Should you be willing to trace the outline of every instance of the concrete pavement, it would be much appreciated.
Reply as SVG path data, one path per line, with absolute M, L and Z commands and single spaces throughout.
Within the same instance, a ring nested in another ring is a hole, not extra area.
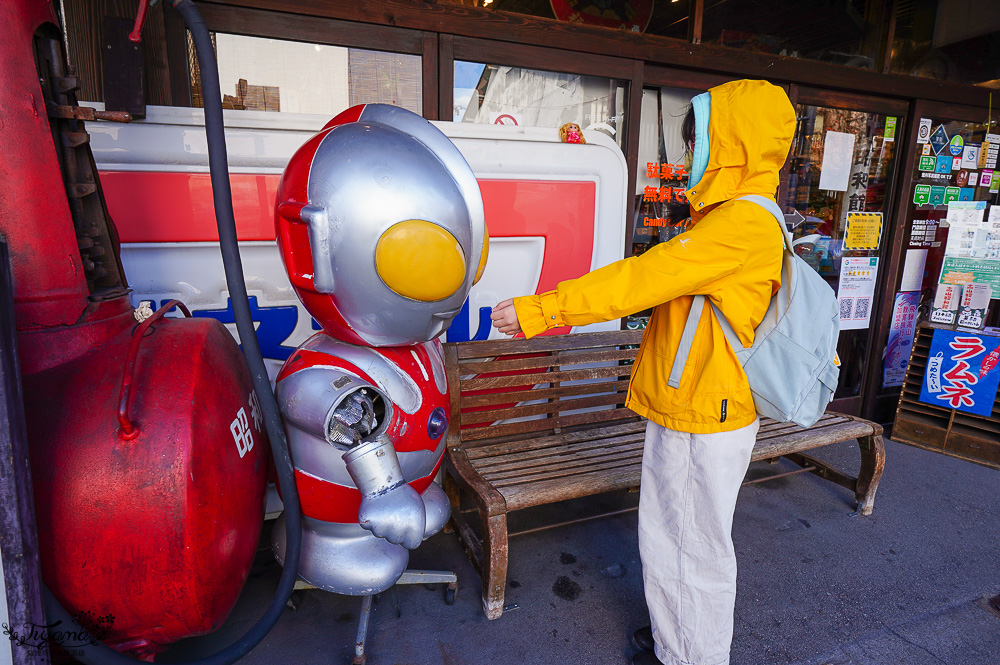
M 854 517 L 851 493 L 808 473 L 743 488 L 736 513 L 734 536 L 740 568 L 732 665 L 1000 665 L 1000 617 L 981 601 L 1000 594 L 1000 472 L 887 440 L 887 463 L 872 517 Z M 398 618 L 392 592 L 381 594 L 374 606 L 368 640 L 368 665 L 560 664 L 575 665 L 615 665 L 628 663 L 633 652 L 628 635 L 646 621 L 636 535 L 636 513 L 513 537 L 506 600 L 509 608 L 501 619 L 487 622 L 481 608 L 479 579 L 453 534 L 437 534 L 411 555 L 411 568 L 455 570 L 461 586 L 454 606 L 443 603 L 443 587 L 398 586 Z M 288 609 L 268 638 L 242 661 L 248 665 L 280 663 L 351 663 L 360 599 L 307 590 L 298 596 L 297 610 Z M 211 653 L 244 632 L 259 614 L 273 589 L 279 571 L 272 565 L 251 580 L 228 623 L 215 634 L 178 643 L 157 661 L 170 662 Z M 512 516 L 511 531 L 594 512 L 635 506 L 636 493 L 617 493 L 545 507 Z M 856 445 L 850 442 L 812 452 L 854 473 L 859 460 Z M 752 465 L 751 478 L 794 468 L 785 462 Z

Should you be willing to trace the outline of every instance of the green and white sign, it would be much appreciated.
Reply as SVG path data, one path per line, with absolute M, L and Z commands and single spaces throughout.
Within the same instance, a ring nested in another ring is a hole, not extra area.
M 935 156 L 921 156 L 919 160 L 919 170 L 923 172 L 934 171 L 936 166 L 936 160 Z
M 961 191 L 960 187 L 945 187 L 945 194 L 944 203 L 946 204 L 952 201 L 958 201 L 960 197 Z
M 913 203 L 917 205 L 926 205 L 930 202 L 931 187 L 928 185 L 921 185 L 919 184 L 915 186 L 913 198 Z M 933 162 L 933 158 L 931 158 Z
M 974 282 L 984 284 L 989 284 L 992 288 L 993 298 L 1000 298 L 1000 260 L 958 257 L 945 255 L 939 282 L 964 285 Z
M 893 141 L 895 136 L 896 127 L 897 121 L 897 117 L 887 117 L 885 122 L 884 139 L 887 141 Z
M 950 141 L 949 150 L 952 156 L 958 156 L 962 155 L 964 147 L 964 138 L 960 135 L 956 134 L 956 135 L 952 137 Z

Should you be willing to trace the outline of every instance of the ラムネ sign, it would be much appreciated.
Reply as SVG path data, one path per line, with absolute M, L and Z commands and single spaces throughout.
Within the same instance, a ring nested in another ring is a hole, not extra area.
M 990 417 L 1000 381 L 1000 338 L 957 331 L 935 329 L 933 336 L 919 401 L 938 406 Z

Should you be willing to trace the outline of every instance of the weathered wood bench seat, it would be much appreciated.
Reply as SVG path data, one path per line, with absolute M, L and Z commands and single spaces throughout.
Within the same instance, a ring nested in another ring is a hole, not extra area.
M 645 421 L 624 407 L 628 378 L 642 331 L 618 331 L 540 337 L 529 340 L 498 340 L 444 345 L 452 409 L 445 462 L 445 489 L 451 499 L 453 526 L 482 577 L 484 610 L 489 619 L 499 618 L 503 610 L 508 558 L 507 512 L 639 485 Z M 763 418 L 752 461 L 786 458 L 803 467 L 791 473 L 811 471 L 854 492 L 860 514 L 870 514 L 884 464 L 882 426 L 851 416 L 829 413 L 810 429 Z M 805 450 L 857 439 L 862 461 L 857 477 L 851 477 L 801 453 Z M 465 514 L 461 501 L 463 493 L 471 497 L 475 510 Z M 471 524 L 465 517 L 476 511 L 479 524 Z

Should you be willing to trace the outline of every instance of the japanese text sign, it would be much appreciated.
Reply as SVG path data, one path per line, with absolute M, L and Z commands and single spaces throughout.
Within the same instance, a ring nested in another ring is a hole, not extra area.
M 920 295 L 919 291 L 896 293 L 893 311 L 893 315 L 884 357 L 883 382 L 883 387 L 899 386 L 903 385 L 907 366 L 912 347 Z
M 848 223 L 844 249 L 852 249 L 875 250 L 879 247 L 882 228 L 882 213 L 863 213 L 849 212 L 847 216 Z
M 1000 338 L 974 334 L 966 332 L 935 329 L 929 353 L 920 400 L 925 403 L 990 417 L 1000 380 Z

